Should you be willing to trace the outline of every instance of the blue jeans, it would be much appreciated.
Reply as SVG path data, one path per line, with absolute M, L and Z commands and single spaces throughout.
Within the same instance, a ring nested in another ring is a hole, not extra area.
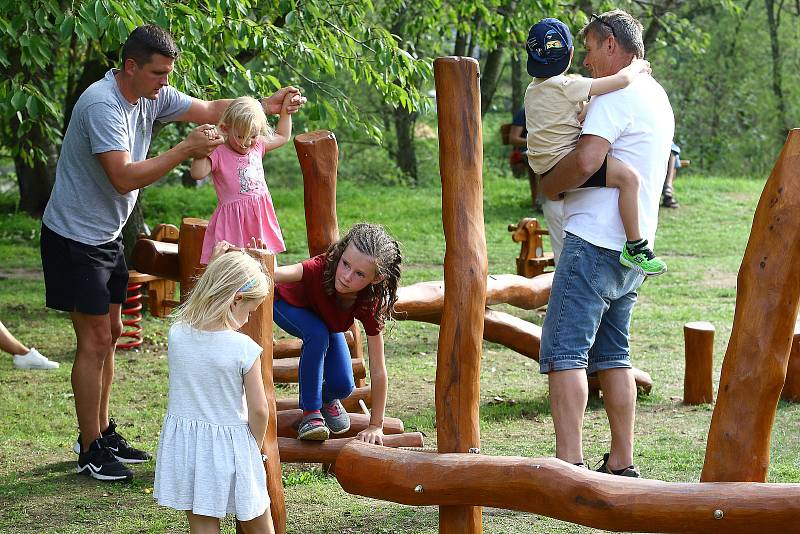
M 619 252 L 595 246 L 572 234 L 567 232 L 559 263 L 554 276 L 552 288 L 542 332 L 540 351 L 540 372 L 544 374 L 554 371 L 585 368 L 588 374 L 593 374 L 600 370 L 631 367 L 629 351 L 629 330 L 632 311 L 637 298 L 637 290 L 644 280 L 644 276 L 619 263 Z
M 355 387 L 350 354 L 342 331 L 331 333 L 323 321 L 309 308 L 295 307 L 281 300 L 274 300 L 273 310 L 275 323 L 288 333 L 303 340 L 299 365 L 299 406 L 306 411 L 320 410 L 323 401 L 327 403 L 348 397 Z

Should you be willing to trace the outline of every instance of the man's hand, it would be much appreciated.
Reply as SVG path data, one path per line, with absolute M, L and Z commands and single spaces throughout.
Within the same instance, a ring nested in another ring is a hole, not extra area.
M 307 101 L 299 89 L 292 86 L 288 86 L 280 89 L 269 97 L 263 98 L 260 101 L 264 110 L 267 115 L 273 115 L 281 113 L 284 106 L 284 98 L 290 97 L 285 110 L 290 114 L 296 113 Z
M 225 141 L 217 131 L 214 125 L 208 124 L 204 124 L 193 129 L 182 143 L 189 154 L 189 157 L 199 159 L 208 157 L 215 148 Z

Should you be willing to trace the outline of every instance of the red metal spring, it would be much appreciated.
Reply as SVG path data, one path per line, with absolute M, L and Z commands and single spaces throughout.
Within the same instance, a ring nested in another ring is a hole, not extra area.
M 129 284 L 127 289 L 128 295 L 122 310 L 122 315 L 129 318 L 123 318 L 123 331 L 116 345 L 118 349 L 128 350 L 141 345 L 143 341 L 141 335 L 143 330 L 140 324 L 142 320 L 142 316 L 141 311 L 143 307 L 141 301 L 142 295 L 140 290 L 143 284 L 139 283 L 137 284 Z M 131 339 L 122 343 L 123 338 Z M 127 329 L 124 327 L 131 327 Z

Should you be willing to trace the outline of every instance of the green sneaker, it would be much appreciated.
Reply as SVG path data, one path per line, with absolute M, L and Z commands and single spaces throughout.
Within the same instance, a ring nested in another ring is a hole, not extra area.
M 646 239 L 634 249 L 630 250 L 627 242 L 624 246 L 619 258 L 621 264 L 631 268 L 646 276 L 656 276 L 662 274 L 667 271 L 667 264 L 657 257 L 647 245 Z

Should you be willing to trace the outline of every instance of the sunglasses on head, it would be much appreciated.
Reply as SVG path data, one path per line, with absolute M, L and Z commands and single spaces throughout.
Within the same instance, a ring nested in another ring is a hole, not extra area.
M 616 39 L 616 34 L 613 26 L 608 22 L 601 18 L 597 15 L 593 13 L 590 17 L 590 22 L 596 20 L 606 27 L 611 31 L 612 36 Z

